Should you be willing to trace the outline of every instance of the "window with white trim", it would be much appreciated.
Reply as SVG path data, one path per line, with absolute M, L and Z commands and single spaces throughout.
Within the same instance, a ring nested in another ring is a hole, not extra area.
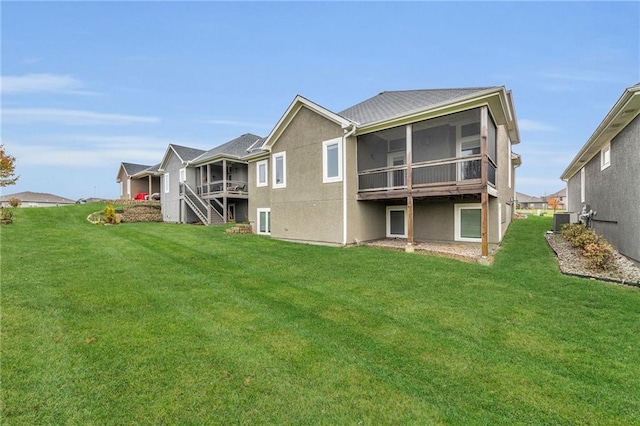
M 179 169 L 179 182 L 182 183 L 186 181 L 186 168 L 183 168 Z
M 270 235 L 270 208 L 257 208 L 257 234 Z
M 513 167 L 512 150 L 512 146 L 510 141 L 509 140 L 508 147 L 508 188 L 512 188 L 512 177 Z
M 455 241 L 460 241 L 477 242 L 481 241 L 481 203 L 466 203 L 464 204 L 455 204 L 454 209 L 455 213 L 454 224 Z
M 170 191 L 169 177 L 169 173 L 165 173 L 163 177 L 164 185 L 164 191 L 165 193 L 169 193 Z
M 602 149 L 600 153 L 601 153 L 601 170 L 603 170 L 609 167 L 611 163 L 611 148 L 610 143 L 607 143 Z
M 124 195 L 124 183 L 122 180 L 120 183 L 120 198 L 122 199 Z
M 323 157 L 323 183 L 342 182 L 342 138 L 335 138 L 337 139 L 328 140 L 323 142 L 323 149 L 322 153 Z
M 286 188 L 286 152 L 281 152 L 272 155 L 272 166 L 273 170 L 272 179 L 272 188 Z
M 256 163 L 256 170 L 257 180 L 256 184 L 258 187 L 267 186 L 268 184 L 267 176 L 268 176 L 268 160 L 263 160 Z
M 407 238 L 408 231 L 407 228 L 407 206 L 386 206 L 386 236 L 389 238 Z
M 585 168 L 583 167 L 580 172 L 580 191 L 581 203 L 584 203 L 586 199 L 586 185 Z

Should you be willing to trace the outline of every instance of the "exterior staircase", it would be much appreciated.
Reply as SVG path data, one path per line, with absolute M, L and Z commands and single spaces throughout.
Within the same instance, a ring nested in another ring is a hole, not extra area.
M 224 224 L 224 218 L 210 203 L 204 200 L 186 183 L 181 183 L 181 194 L 184 201 L 197 216 L 204 225 L 215 225 Z

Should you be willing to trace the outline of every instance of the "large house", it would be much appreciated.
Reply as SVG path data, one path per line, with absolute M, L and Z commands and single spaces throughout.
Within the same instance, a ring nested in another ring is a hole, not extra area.
M 619 252 L 639 263 L 640 261 L 640 83 L 625 90 L 625 91 L 560 177 L 567 182 L 568 196 L 568 211 L 577 212 L 584 210 L 593 212 L 591 223 L 594 230 L 605 237 Z
M 259 135 L 245 134 L 208 151 L 170 144 L 160 165 L 162 193 L 161 202 L 164 221 L 186 223 L 201 222 L 207 225 L 227 223 L 231 221 L 242 222 L 248 220 L 248 162 L 243 158 L 248 155 L 251 147 L 263 140 Z
M 49 207 L 75 204 L 76 201 L 63 197 L 54 194 L 26 191 L 24 192 L 16 193 L 0 196 L 0 207 L 9 207 L 12 199 L 16 199 L 20 200 L 20 207 Z
M 248 157 L 249 194 L 248 213 L 255 232 L 280 239 L 337 245 L 345 245 L 387 237 L 406 239 L 408 250 L 415 240 L 482 243 L 482 253 L 487 256 L 489 246 L 500 243 L 515 209 L 515 169 L 520 163 L 520 157 L 511 150 L 520 140 L 511 92 L 502 87 L 471 88 L 384 92 L 338 113 L 334 112 L 300 96 L 296 97 L 267 138 L 259 145 L 253 147 Z

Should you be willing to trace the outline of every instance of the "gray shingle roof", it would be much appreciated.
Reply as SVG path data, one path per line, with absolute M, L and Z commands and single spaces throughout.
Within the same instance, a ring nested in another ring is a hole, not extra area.
M 27 191 L 24 192 L 10 194 L 0 197 L 0 201 L 7 201 L 12 198 L 16 198 L 25 203 L 31 202 L 35 203 L 66 204 L 74 204 L 76 201 L 49 193 L 42 193 Z
M 486 91 L 498 88 L 496 87 L 477 87 L 473 88 L 434 89 L 424 90 L 386 91 L 346 109 L 337 114 L 361 125 L 388 119 L 442 104 L 448 103 Z
M 179 157 L 184 161 L 191 161 L 206 152 L 203 150 L 192 148 L 182 146 L 173 144 L 170 145 Z
M 149 165 L 143 165 L 132 163 L 128 163 L 122 162 L 122 166 L 127 174 L 128 175 L 130 176 L 140 172 L 150 167 Z
M 242 158 L 248 154 L 247 150 L 259 140 L 263 140 L 262 137 L 249 133 L 240 136 L 230 141 L 212 149 L 204 153 L 195 159 L 194 162 L 200 163 L 212 158 L 219 156 L 227 156 L 237 158 Z

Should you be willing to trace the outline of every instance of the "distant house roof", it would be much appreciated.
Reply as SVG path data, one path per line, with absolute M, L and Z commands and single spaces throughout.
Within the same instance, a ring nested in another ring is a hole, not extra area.
M 567 195 L 567 189 L 565 188 L 562 189 L 552 194 L 550 194 L 545 198 L 562 197 L 566 197 Z
M 150 167 L 149 165 L 144 165 L 132 163 L 128 163 L 124 162 L 120 164 L 122 168 L 123 168 L 127 175 L 131 176 L 144 170 Z
M 152 166 L 150 166 L 135 174 L 135 177 L 155 176 L 160 174 L 159 170 L 160 164 L 161 163 L 159 163 Z
M 477 87 L 472 88 L 433 89 L 423 90 L 391 91 L 386 91 L 346 109 L 337 114 L 361 125 L 389 119 L 400 116 L 416 111 L 427 109 L 438 105 L 451 103 L 456 100 L 472 97 L 481 93 L 498 89 L 500 87 Z
M 576 174 L 587 163 L 595 156 L 599 154 L 600 150 L 613 139 L 632 121 L 640 114 L 640 83 L 626 89 L 622 95 L 574 158 L 561 175 L 561 179 L 568 180 Z
M 544 201 L 541 197 L 536 197 L 521 193 L 517 192 L 516 194 L 518 202 L 523 203 L 543 203 Z
M 13 198 L 17 198 L 23 203 L 57 204 L 75 204 L 75 201 L 63 197 L 48 193 L 42 193 L 26 191 L 24 192 L 10 194 L 0 197 L 0 202 L 6 202 Z
M 248 155 L 248 151 L 251 147 L 264 140 L 264 138 L 250 133 L 246 133 L 230 141 L 212 149 L 202 154 L 193 160 L 192 161 L 193 164 L 201 164 L 213 159 L 221 157 L 231 157 L 240 159 Z

